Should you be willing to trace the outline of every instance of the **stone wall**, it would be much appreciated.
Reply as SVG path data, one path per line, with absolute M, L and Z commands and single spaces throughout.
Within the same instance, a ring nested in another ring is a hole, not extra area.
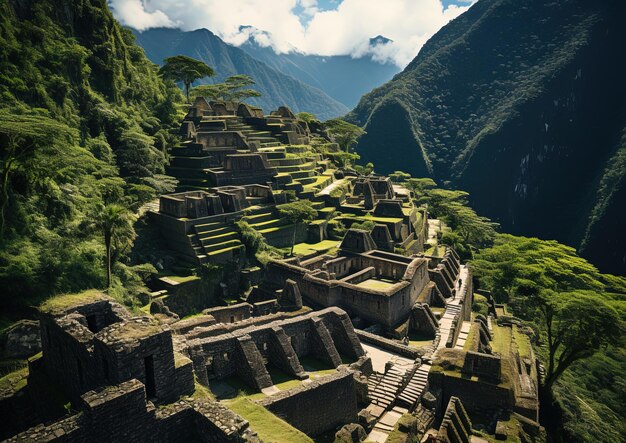
M 315 436 L 334 429 L 346 423 L 357 422 L 357 402 L 354 377 L 352 371 L 338 371 L 337 373 L 315 380 L 311 384 L 278 393 L 260 401 L 260 404 L 295 427 L 308 435 Z
M 222 405 L 211 400 L 182 400 L 157 410 L 152 403 L 146 401 L 144 385 L 137 380 L 131 380 L 97 391 L 90 391 L 84 394 L 76 405 L 80 413 L 46 425 L 39 425 L 9 439 L 10 443 L 23 441 L 42 442 L 56 441 L 63 442 L 171 442 L 180 441 L 223 442 L 260 441 L 249 428 L 248 422 Z
M 203 314 L 209 315 L 213 316 L 218 323 L 232 323 L 247 319 L 252 316 L 252 305 L 245 303 L 234 304 L 234 305 L 214 307 L 203 310 Z
M 466 408 L 471 411 L 494 411 L 498 409 L 511 409 L 515 403 L 514 395 L 511 389 L 493 384 L 480 381 L 475 381 L 458 376 L 448 375 L 441 371 L 431 370 L 428 377 L 429 383 L 429 391 L 439 393 L 439 398 L 440 404 L 444 405 L 448 403 L 451 397 L 458 397 Z
M 386 350 L 399 355 L 413 359 L 421 357 L 422 355 L 418 349 L 401 344 L 389 339 L 362 330 L 356 329 L 356 333 L 360 340 L 363 342 L 369 343 L 380 347 Z

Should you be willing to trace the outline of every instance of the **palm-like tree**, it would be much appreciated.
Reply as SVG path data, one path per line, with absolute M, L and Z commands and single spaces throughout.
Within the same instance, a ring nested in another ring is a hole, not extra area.
M 136 219 L 135 215 L 129 211 L 126 207 L 118 204 L 108 204 L 99 212 L 94 223 L 97 230 L 101 232 L 103 236 L 106 252 L 107 278 L 107 288 L 110 288 L 112 280 L 112 265 L 116 258 L 127 248 L 131 246 L 135 236 L 135 231 L 133 225 Z

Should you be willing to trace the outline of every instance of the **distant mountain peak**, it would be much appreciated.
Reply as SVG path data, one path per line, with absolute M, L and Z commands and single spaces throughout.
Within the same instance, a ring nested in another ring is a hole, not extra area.
M 234 43 L 236 46 L 247 45 L 262 48 L 269 48 L 278 53 L 293 53 L 304 54 L 303 51 L 288 43 L 282 43 L 279 45 L 277 40 L 272 33 L 255 27 L 251 25 L 240 25 L 238 29 L 240 34 L 239 36 Z
M 369 39 L 369 45 L 372 46 L 384 45 L 393 42 L 393 40 L 385 37 L 381 35 L 376 35 L 378 36 Z

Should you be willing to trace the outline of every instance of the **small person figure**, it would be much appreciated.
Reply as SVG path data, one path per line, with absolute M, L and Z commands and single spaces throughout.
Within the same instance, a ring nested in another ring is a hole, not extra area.
M 463 279 L 459 278 L 458 283 L 458 288 L 460 289 L 462 285 L 462 280 Z

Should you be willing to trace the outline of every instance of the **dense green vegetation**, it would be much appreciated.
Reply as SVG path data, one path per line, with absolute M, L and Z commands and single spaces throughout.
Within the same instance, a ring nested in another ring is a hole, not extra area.
M 0 5 L 0 169 L 2 180 L 0 243 L 0 280 L 3 314 L 23 315 L 25 308 L 52 294 L 107 286 L 107 255 L 112 261 L 112 292 L 132 303 L 132 293 L 154 269 L 149 265 L 132 266 L 125 258 L 134 234 L 132 227 L 105 229 L 111 210 L 128 221 L 142 204 L 161 192 L 173 190 L 173 180 L 163 175 L 168 148 L 176 139 L 168 130 L 178 119 L 176 104 L 183 98 L 173 83 L 164 83 L 157 74 L 157 69 L 134 43 L 134 35 L 118 26 L 103 1 L 76 0 L 25 2 L 1 0 Z M 109 218 L 110 226 L 121 226 L 117 217 Z
M 546 389 L 552 388 L 552 394 L 562 418 L 562 429 L 552 429 L 553 436 L 569 441 L 623 441 L 626 429 L 622 418 L 626 412 L 626 381 L 623 370 L 626 365 L 623 337 L 624 325 L 626 318 L 626 279 L 601 273 L 592 265 L 576 255 L 575 249 L 554 242 L 499 233 L 492 248 L 484 249 L 477 253 L 471 265 L 483 288 L 491 290 L 496 301 L 508 303 L 509 310 L 532 326 L 535 332 L 535 346 L 546 368 Z M 544 394 L 544 413 L 549 412 L 550 395 Z M 556 424 L 553 415 L 545 425 Z
M 470 192 L 473 208 L 497 222 L 509 233 L 552 238 L 581 248 L 581 252 L 606 272 L 626 274 L 626 233 L 620 228 L 625 222 L 623 207 L 626 170 L 618 150 L 626 116 L 626 60 L 614 55 L 626 52 L 626 36 L 622 18 L 626 16 L 626 3 L 611 0 L 546 2 L 535 0 L 479 0 L 465 13 L 445 26 L 427 42 L 413 61 L 390 82 L 366 95 L 346 119 L 362 126 L 368 132 L 359 142 L 358 151 L 364 161 L 374 161 L 382 174 L 400 169 L 420 177 L 431 176 L 446 187 L 450 185 Z

